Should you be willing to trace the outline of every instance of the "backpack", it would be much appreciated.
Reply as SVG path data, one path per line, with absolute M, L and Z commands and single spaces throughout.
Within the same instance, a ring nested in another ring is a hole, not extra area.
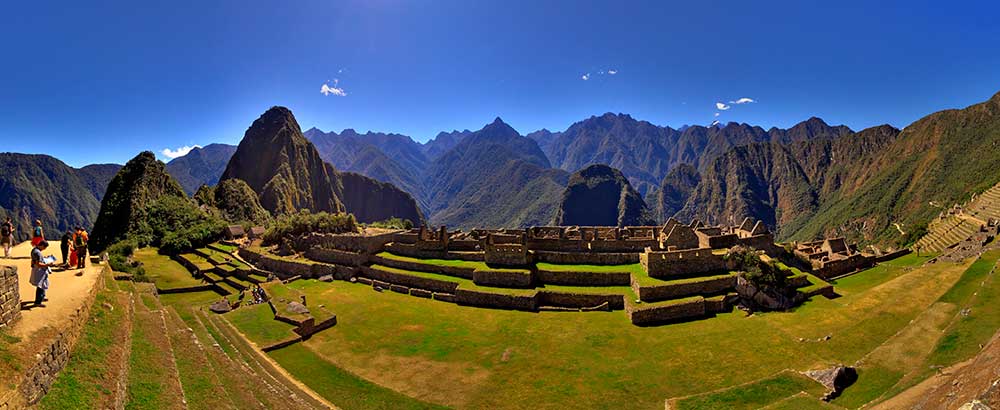
M 12 231 L 12 227 L 10 223 L 8 223 L 4 222 L 0 228 L 0 235 L 4 236 L 8 236 L 11 235 Z
M 80 234 L 76 234 L 74 237 L 74 246 L 78 248 L 85 247 L 87 246 L 87 237 L 81 233 Z

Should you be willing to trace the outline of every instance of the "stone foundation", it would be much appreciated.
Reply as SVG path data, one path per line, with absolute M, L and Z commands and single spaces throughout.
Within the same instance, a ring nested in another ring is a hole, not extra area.
M 667 323 L 707 316 L 705 299 L 702 297 L 693 297 L 672 303 L 657 305 L 630 305 L 625 308 L 633 324 L 641 325 Z
M 629 286 L 631 279 L 631 274 L 627 272 L 570 272 L 538 270 L 536 274 L 539 282 L 546 284 L 573 286 Z
M 530 271 L 501 270 L 483 269 L 476 269 L 473 274 L 473 282 L 478 285 L 485 286 L 512 288 L 525 288 L 532 287 L 532 275 Z
M 737 275 L 733 274 L 727 275 L 721 275 L 717 277 L 697 278 L 689 280 L 679 281 L 679 283 L 642 287 L 637 283 L 633 283 L 632 286 L 642 302 L 652 302 L 666 300 L 695 295 L 709 295 L 727 292 L 735 289 Z

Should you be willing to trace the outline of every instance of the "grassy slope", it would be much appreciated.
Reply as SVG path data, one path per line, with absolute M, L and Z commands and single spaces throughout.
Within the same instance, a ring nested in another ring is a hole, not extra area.
M 135 251 L 134 258 L 143 264 L 149 278 L 153 280 L 159 289 L 168 289 L 192 287 L 204 285 L 202 281 L 194 278 L 188 270 L 168 256 L 159 254 L 155 248 L 145 248 Z
M 624 312 L 573 314 L 557 312 L 532 313 L 469 308 L 386 292 L 378 294 L 368 288 L 347 283 L 295 282 L 296 288 L 306 294 L 312 304 L 321 301 L 338 314 L 338 326 L 316 335 L 301 345 L 319 359 L 385 387 L 425 401 L 462 408 L 660 408 L 665 398 L 689 395 L 764 379 L 786 368 L 802 370 L 838 363 L 852 363 L 888 340 L 938 298 L 963 272 L 964 267 L 947 263 L 914 270 L 921 260 L 912 256 L 842 280 L 842 299 L 816 299 L 790 313 L 766 313 L 745 319 L 741 313 L 726 313 L 711 319 L 643 329 L 629 324 Z M 304 381 L 318 376 L 305 370 L 290 370 Z M 826 342 L 798 342 L 799 338 L 815 340 L 832 334 Z

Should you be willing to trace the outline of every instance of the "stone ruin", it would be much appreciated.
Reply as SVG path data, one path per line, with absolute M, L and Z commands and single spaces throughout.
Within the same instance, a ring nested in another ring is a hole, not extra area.
M 827 279 L 840 276 L 873 266 L 876 261 L 876 256 L 858 252 L 856 245 L 849 245 L 844 237 L 839 237 L 817 241 L 800 243 L 796 244 L 793 251 L 794 255 L 804 262 L 809 264 L 816 275 L 822 278 Z

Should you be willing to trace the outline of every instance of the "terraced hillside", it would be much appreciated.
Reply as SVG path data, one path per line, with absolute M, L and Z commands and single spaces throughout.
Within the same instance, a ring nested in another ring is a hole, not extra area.
M 991 219 L 1000 220 L 1000 183 L 973 198 L 959 210 L 955 209 L 949 210 L 947 214 L 934 220 L 928 225 L 927 234 L 915 243 L 913 247 L 923 252 L 939 252 L 967 238 L 977 231 L 981 225 L 986 223 Z

